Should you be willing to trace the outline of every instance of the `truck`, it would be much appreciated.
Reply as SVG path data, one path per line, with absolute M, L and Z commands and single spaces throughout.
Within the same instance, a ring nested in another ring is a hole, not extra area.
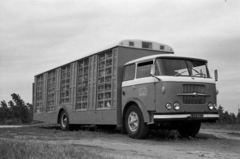
M 214 71 L 214 77 L 211 76 L 208 69 L 208 61 L 204 59 L 192 57 L 187 57 L 175 55 L 173 49 L 168 45 L 156 42 L 140 40 L 124 40 L 112 47 L 89 55 L 66 64 L 36 75 L 34 78 L 33 91 L 34 120 L 55 124 L 60 124 L 62 130 L 71 130 L 78 125 L 90 125 L 103 126 L 113 128 L 117 126 L 121 128 L 123 133 L 128 133 L 130 137 L 140 139 L 146 137 L 150 129 L 170 129 L 177 130 L 182 137 L 194 136 L 198 133 L 203 122 L 215 122 L 219 117 L 217 109 L 217 95 L 216 82 L 218 78 L 217 70 Z

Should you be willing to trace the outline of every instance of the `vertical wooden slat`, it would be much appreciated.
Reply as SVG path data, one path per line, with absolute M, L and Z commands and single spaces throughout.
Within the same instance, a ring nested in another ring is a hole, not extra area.
M 73 92 L 74 90 L 73 89 L 74 85 L 73 87 L 74 79 L 74 63 L 71 63 L 70 66 L 70 86 L 69 84 L 70 89 L 69 94 L 70 92 L 69 103 L 72 104 L 73 104 L 74 93 Z
M 61 72 L 61 68 L 58 68 L 57 71 L 58 72 L 57 75 L 57 95 L 56 96 L 57 100 L 56 101 L 57 105 L 60 105 L 60 86 Z
M 33 106 L 33 112 L 36 113 L 36 89 L 37 91 L 36 87 L 37 85 L 36 81 L 36 77 L 34 77 L 34 81 L 33 90 L 33 104 L 32 102 Z
M 72 106 L 72 110 L 75 110 L 76 104 L 76 91 L 77 77 L 77 62 L 76 62 L 72 65 L 74 66 L 73 73 L 74 74 L 73 77 L 73 92 L 72 90 L 73 94 L 73 99 Z
M 92 56 L 90 57 L 91 61 L 90 66 L 91 66 L 90 79 L 91 84 L 90 87 L 91 85 L 90 92 L 90 108 L 93 109 L 94 109 L 93 99 L 94 97 L 94 56 Z
M 94 55 L 93 58 L 93 82 L 92 80 L 93 86 L 93 91 L 92 95 L 93 93 L 92 104 L 92 108 L 94 109 L 98 108 L 97 107 L 96 99 L 97 101 L 96 96 L 96 88 L 97 74 L 97 55 Z
M 114 78 L 112 86 L 113 98 L 112 96 L 113 102 L 113 107 L 117 107 L 117 65 L 118 67 L 117 60 L 118 62 L 117 58 L 117 54 L 116 49 L 113 49 L 112 54 L 113 52 L 113 78 Z
M 41 112 L 46 112 L 47 98 L 47 73 L 44 73 L 43 82 L 43 111 Z

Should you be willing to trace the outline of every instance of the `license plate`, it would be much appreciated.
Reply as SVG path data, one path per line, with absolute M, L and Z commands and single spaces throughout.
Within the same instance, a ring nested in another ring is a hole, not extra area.
M 194 118 L 202 118 L 203 116 L 203 114 L 191 114 L 191 117 Z

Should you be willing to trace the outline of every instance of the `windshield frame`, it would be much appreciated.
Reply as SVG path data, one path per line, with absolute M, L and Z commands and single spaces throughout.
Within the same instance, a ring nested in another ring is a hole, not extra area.
M 182 57 L 159 57 L 157 58 L 156 58 L 154 63 L 155 65 L 156 72 L 155 75 L 158 76 L 166 76 L 183 77 L 188 77 L 205 78 L 211 78 L 208 67 L 208 61 L 206 60 L 194 58 Z M 187 67 L 188 68 L 184 68 L 182 72 L 177 72 L 173 75 L 166 75 L 163 64 L 161 61 L 161 59 L 178 60 L 184 61 Z M 205 71 L 204 73 L 201 72 L 200 74 L 198 71 L 197 76 L 195 73 L 194 75 L 194 71 L 196 73 L 197 71 L 192 68 L 196 68 L 192 65 L 191 67 L 189 63 L 193 64 L 193 62 L 201 62 L 205 64 L 200 66 L 206 66 L 204 67 Z M 187 73 L 186 75 L 182 73 Z

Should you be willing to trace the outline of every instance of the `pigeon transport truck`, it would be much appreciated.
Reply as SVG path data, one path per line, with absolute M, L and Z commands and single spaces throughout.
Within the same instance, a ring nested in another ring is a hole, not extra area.
M 194 136 L 198 133 L 202 122 L 214 122 L 219 118 L 216 97 L 218 93 L 216 88 L 217 74 L 217 70 L 215 70 L 213 79 L 210 75 L 207 64 L 207 60 L 193 57 L 186 57 L 175 55 L 173 49 L 169 46 L 161 43 L 138 40 L 123 40 L 117 45 L 105 50 L 97 52 L 85 57 L 36 75 L 34 79 L 33 90 L 34 120 L 55 124 L 60 124 L 62 130 L 71 130 L 77 125 L 91 125 L 112 127 L 120 126 L 123 132 L 127 132 L 131 138 L 143 138 L 147 136 L 149 129 L 173 129 L 178 130 L 179 134 L 183 136 Z

